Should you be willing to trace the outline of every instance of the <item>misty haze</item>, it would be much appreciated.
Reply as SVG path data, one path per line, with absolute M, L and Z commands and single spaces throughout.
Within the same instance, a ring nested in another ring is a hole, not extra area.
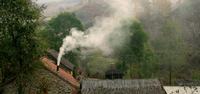
M 200 5 L 200 0 L 0 0 L 0 94 L 200 94 Z

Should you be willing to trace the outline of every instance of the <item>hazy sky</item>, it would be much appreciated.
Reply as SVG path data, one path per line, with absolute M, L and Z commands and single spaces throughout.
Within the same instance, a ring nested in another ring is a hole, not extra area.
M 42 4 L 54 2 L 59 2 L 63 1 L 70 2 L 76 2 L 81 0 L 32 0 L 35 1 L 40 4 Z M 175 3 L 179 0 L 169 0 L 173 3 Z M 152 0 L 148 0 L 150 1 Z
M 70 2 L 76 2 L 81 0 L 32 0 L 35 1 L 38 3 L 42 4 L 54 2 L 59 2 L 63 1 Z
M 59 14 L 61 9 L 67 9 L 72 6 L 70 5 L 77 5 L 75 4 L 80 3 L 81 0 L 31 0 L 39 4 L 43 4 L 47 5 L 47 9 L 44 10 L 45 17 L 46 16 L 50 16 L 54 15 L 54 16 L 58 14 L 58 12 Z M 179 0 L 170 0 L 173 4 L 174 9 L 176 5 L 175 3 Z M 152 1 L 150 0 L 149 0 L 150 2 Z

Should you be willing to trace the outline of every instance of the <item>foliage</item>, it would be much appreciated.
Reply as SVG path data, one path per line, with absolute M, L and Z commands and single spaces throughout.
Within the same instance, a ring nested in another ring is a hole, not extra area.
M 39 20 L 41 7 L 40 9 L 36 4 L 32 3 L 32 1 L 28 0 L 1 0 L 0 7 L 0 27 L 0 57 L 1 61 L 0 61 L 3 77 L 3 81 L 7 80 L 11 77 L 15 77 L 17 80 L 18 89 L 18 93 L 20 94 L 24 93 L 24 87 L 26 87 L 27 82 L 34 67 L 34 66 L 39 59 L 38 47 L 37 38 L 35 32 L 39 29 L 37 28 L 40 22 Z
M 148 1 L 144 2 L 144 0 L 138 0 L 142 7 L 143 5 L 144 7 L 144 12 L 139 13 L 139 14 L 138 18 L 144 26 L 144 30 L 149 36 L 150 45 L 154 51 L 155 57 L 155 61 L 156 65 L 154 65 L 154 71 L 155 69 L 154 77 L 157 78 L 161 79 L 165 84 L 169 84 L 170 75 L 172 76 L 171 78 L 172 82 L 177 80 L 180 79 L 197 79 L 199 78 L 197 73 L 199 70 L 199 55 L 200 57 L 199 50 L 199 37 L 199 29 L 200 31 L 199 24 L 199 11 L 200 7 L 198 6 L 200 2 L 197 0 L 186 0 L 182 1 L 180 0 L 176 2 L 176 5 L 172 3 L 170 3 L 170 0 L 153 0 L 149 3 L 147 3 Z M 178 70 L 175 69 L 180 69 Z
M 161 32 L 160 33 L 159 38 L 158 36 L 154 43 L 153 44 L 153 45 L 157 51 L 156 52 L 161 55 L 157 58 L 160 60 L 161 60 L 163 61 L 159 61 L 157 62 L 170 63 L 168 62 L 174 63 L 178 63 L 183 62 L 184 58 L 184 54 L 186 50 L 184 49 L 186 49 L 184 45 L 185 45 L 181 35 L 181 33 L 178 26 L 174 22 L 170 21 L 167 21 L 164 25 Z
M 180 73 L 174 74 L 176 72 L 172 72 L 175 70 L 173 69 L 179 68 L 183 65 L 186 64 L 186 55 L 187 51 L 186 46 L 181 35 L 181 33 L 177 24 L 174 22 L 170 20 L 168 20 L 163 26 L 161 30 L 160 34 L 153 43 L 153 45 L 156 50 L 156 62 L 160 65 L 158 66 L 162 66 L 166 67 L 164 68 L 158 72 L 159 76 L 160 79 L 165 78 L 165 80 L 166 82 L 168 78 L 168 83 L 171 83 L 174 77 L 175 78 L 179 75 L 180 77 Z M 166 74 L 170 76 L 168 76 L 166 78 Z M 164 75 L 165 73 L 165 77 Z
M 66 36 L 70 34 L 70 30 L 73 28 L 77 28 L 79 30 L 83 30 L 83 26 L 81 22 L 77 19 L 74 13 L 62 13 L 60 14 L 56 17 L 51 19 L 45 27 L 45 29 L 41 32 L 40 33 L 44 40 L 46 41 L 48 48 L 57 50 L 58 52 L 59 50 L 59 49 L 62 45 L 63 40 Z M 70 62 L 74 63 L 75 65 L 77 62 L 78 54 L 74 52 L 69 52 L 67 55 L 68 58 Z
M 42 32 L 41 32 L 43 36 L 44 38 L 45 36 L 45 38 L 49 44 L 49 48 L 57 50 L 61 47 L 62 43 L 62 41 L 65 37 L 66 36 L 70 34 L 71 27 L 72 28 L 77 28 L 79 30 L 83 30 L 83 27 L 80 21 L 76 18 L 75 14 L 71 13 L 62 13 L 60 14 L 56 17 L 51 19 L 45 27 L 44 31 Z
M 121 70 L 125 71 L 128 78 L 142 78 L 151 77 L 151 66 L 153 59 L 153 54 L 151 49 L 148 43 L 148 38 L 145 32 L 144 32 L 142 27 L 140 23 L 135 21 L 129 28 L 130 36 L 130 41 L 127 41 L 127 42 L 121 50 L 119 50 L 118 55 L 118 56 L 121 61 L 121 63 L 119 63 L 118 67 L 122 69 Z
M 118 61 L 110 57 L 103 56 L 102 53 L 101 53 L 97 51 L 98 52 L 93 53 L 85 58 L 85 59 L 82 60 L 85 66 L 84 66 L 86 69 L 86 71 L 89 77 L 96 78 L 101 78 L 101 79 L 105 77 L 105 72 L 109 69 L 111 65 L 117 63 L 115 62 L 119 62 Z
M 199 67 L 200 63 L 199 65 L 200 59 L 200 35 L 199 31 L 200 29 L 199 25 L 200 23 L 199 19 L 200 21 L 200 15 L 199 17 L 200 11 L 199 13 L 200 6 L 199 8 L 200 1 L 196 0 L 186 0 L 184 4 L 178 9 L 180 10 L 176 10 L 182 15 L 185 15 L 182 17 L 178 19 L 180 20 L 183 30 L 184 34 L 185 32 L 184 37 L 185 37 L 187 41 L 186 41 L 189 46 L 190 50 L 189 58 L 189 62 L 191 63 L 193 67 Z

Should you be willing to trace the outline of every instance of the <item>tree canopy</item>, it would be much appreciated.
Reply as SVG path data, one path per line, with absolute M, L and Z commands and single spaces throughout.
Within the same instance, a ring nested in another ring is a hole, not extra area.
M 43 36 L 49 44 L 49 48 L 54 49 L 58 51 L 62 44 L 62 40 L 68 35 L 70 34 L 70 30 L 73 28 L 77 28 L 79 30 L 83 30 L 83 26 L 79 19 L 77 19 L 74 13 L 69 13 L 65 12 L 67 13 L 62 13 L 57 16 L 54 18 L 53 18 L 49 21 L 48 21 L 46 26 L 45 27 L 44 31 L 42 33 Z
M 134 21 L 131 26 L 130 26 L 128 30 L 129 30 L 130 34 L 130 39 L 117 53 L 119 58 L 122 62 L 117 65 L 124 71 L 126 71 L 128 77 L 133 78 L 137 78 L 146 77 L 150 76 L 150 71 L 147 69 L 151 67 L 149 66 L 148 68 L 147 65 L 151 65 L 153 58 L 153 54 L 149 44 L 148 43 L 148 37 L 146 33 L 144 31 L 142 26 L 139 22 L 135 21 Z M 144 74 L 142 73 L 146 73 L 143 71 L 149 71 L 149 73 Z M 146 64 L 146 67 L 145 66 Z M 135 70 L 132 70 L 133 69 Z
M 3 82 L 13 77 L 16 78 L 18 87 L 18 94 L 23 94 L 24 88 L 26 86 L 28 79 L 29 75 L 30 75 L 35 64 L 39 59 L 38 48 L 39 44 L 37 43 L 36 32 L 38 29 L 39 24 L 40 20 L 39 21 L 40 16 L 40 12 L 41 8 L 40 8 L 34 3 L 30 0 L 1 0 L 0 7 L 0 27 L 1 25 L 0 32 L 0 55 L 1 63 L 0 63 L 3 76 Z

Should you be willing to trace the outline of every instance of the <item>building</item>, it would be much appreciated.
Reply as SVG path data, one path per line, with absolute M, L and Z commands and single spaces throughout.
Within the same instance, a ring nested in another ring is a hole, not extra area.
M 77 94 L 79 87 L 79 83 L 73 76 L 73 71 L 75 70 L 75 66 L 68 61 L 67 59 L 63 58 L 62 59 L 60 65 L 59 71 L 57 71 L 57 62 L 58 52 L 54 50 L 51 49 L 47 51 L 48 53 L 48 55 L 44 57 L 41 58 L 42 63 L 44 64 L 45 68 L 58 77 L 65 82 L 66 82 L 70 85 L 72 92 L 71 90 L 71 94 Z M 59 88 L 61 87 L 56 87 Z
M 166 93 L 159 81 L 160 80 L 152 79 L 139 79 L 135 80 L 83 80 L 80 87 L 81 87 L 81 94 L 166 94 Z
M 58 66 L 70 73 L 73 74 L 73 70 L 75 69 L 75 66 L 66 59 L 64 58 L 62 58 L 60 64 L 60 66 Z M 58 52 L 52 49 L 50 49 L 46 52 L 48 52 L 48 58 L 54 61 L 53 63 L 57 65 L 56 63 L 57 63 L 58 54 L 60 54 Z

